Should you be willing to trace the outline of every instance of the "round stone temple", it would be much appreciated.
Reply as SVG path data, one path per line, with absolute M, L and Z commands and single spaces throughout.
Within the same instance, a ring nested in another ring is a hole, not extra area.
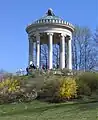
M 56 44 L 58 45 L 59 53 L 58 65 L 57 66 L 61 69 L 65 68 L 70 69 L 72 69 L 72 47 L 71 49 L 72 34 L 74 30 L 74 26 L 70 23 L 65 21 L 65 20 L 58 16 L 54 14 L 53 10 L 50 7 L 47 11 L 46 15 L 37 20 L 33 22 L 29 25 L 26 27 L 26 31 L 28 35 L 29 41 L 29 57 L 28 64 L 32 63 L 31 62 L 31 61 L 36 64 L 37 68 L 40 68 L 42 66 L 41 59 L 41 55 L 40 48 L 41 50 L 41 45 L 46 44 L 48 45 L 48 58 L 47 63 L 48 69 L 53 69 L 53 54 L 54 48 L 53 50 L 53 45 Z M 34 50 L 34 49 L 36 49 L 36 54 Z

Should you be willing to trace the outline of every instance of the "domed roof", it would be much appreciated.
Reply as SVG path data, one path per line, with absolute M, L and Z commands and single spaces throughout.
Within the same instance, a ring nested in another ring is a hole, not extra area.
M 58 20 L 62 21 L 60 20 L 64 21 L 64 20 L 57 16 L 49 16 L 47 15 L 37 20 L 36 22 L 42 20 L 48 20 L 46 19 L 53 20 Z
M 49 8 L 46 14 L 46 15 L 35 21 L 29 25 L 28 26 L 28 27 L 32 25 L 46 24 L 59 24 L 66 25 L 74 29 L 74 26 L 70 23 L 66 21 L 65 21 L 61 18 L 58 16 L 56 16 L 51 8 Z
M 45 16 L 43 17 L 42 17 L 33 23 L 50 23 L 48 22 L 53 23 L 64 23 L 64 20 L 58 16 L 54 16 L 56 15 L 54 14 L 52 9 L 51 8 L 49 9 L 48 10 Z
M 57 16 L 54 15 L 56 14 L 54 14 L 52 9 L 48 9 L 48 11 L 45 16 L 41 18 L 34 22 L 37 23 L 38 23 L 42 22 L 40 23 L 45 22 L 52 22 L 54 19 L 54 23 L 58 21 L 60 23 L 64 22 L 65 21 L 61 18 Z

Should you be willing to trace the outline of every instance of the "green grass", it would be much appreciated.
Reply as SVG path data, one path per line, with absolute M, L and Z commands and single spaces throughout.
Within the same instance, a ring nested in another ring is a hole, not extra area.
M 0 120 L 98 120 L 98 102 L 79 103 L 75 103 L 71 102 L 59 104 L 50 104 L 42 102 L 36 101 L 31 102 L 33 103 L 28 103 L 14 104 L 4 105 L 0 105 Z

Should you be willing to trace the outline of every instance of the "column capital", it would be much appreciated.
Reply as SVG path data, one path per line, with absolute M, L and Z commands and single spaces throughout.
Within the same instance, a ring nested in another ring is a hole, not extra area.
M 61 33 L 60 36 L 62 37 L 66 37 L 68 35 L 64 33 Z
M 48 32 L 47 35 L 49 35 L 53 36 L 53 33 L 52 32 Z
M 68 37 L 71 39 L 69 40 L 72 40 L 72 36 Z
M 29 35 L 28 40 L 31 42 L 33 42 L 32 36 L 31 38 Z
M 34 34 L 35 38 L 36 36 L 40 36 L 40 33 L 39 32 L 35 32 Z
M 28 39 L 30 40 L 31 38 L 32 37 L 28 35 Z
M 72 40 L 72 36 L 68 36 L 68 40 Z

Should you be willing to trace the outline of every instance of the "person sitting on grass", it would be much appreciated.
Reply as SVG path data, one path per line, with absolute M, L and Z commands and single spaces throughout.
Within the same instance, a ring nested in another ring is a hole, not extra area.
M 27 74 L 25 75 L 29 75 L 29 68 L 27 66 L 26 70 Z
M 36 67 L 32 61 L 30 61 L 30 65 L 29 68 L 32 69 L 36 69 Z
M 27 75 L 31 74 L 32 69 L 36 69 L 36 67 L 32 61 L 30 61 L 30 63 L 29 67 L 26 68 Z

